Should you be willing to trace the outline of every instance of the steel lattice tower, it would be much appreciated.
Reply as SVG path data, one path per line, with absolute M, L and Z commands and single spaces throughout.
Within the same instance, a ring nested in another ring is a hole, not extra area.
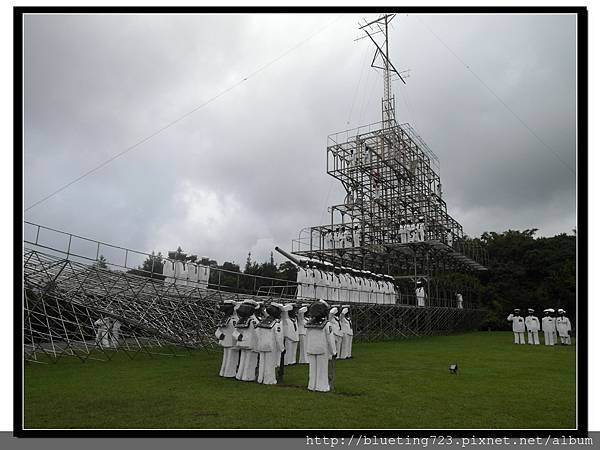
M 406 84 L 407 71 L 398 72 L 389 56 L 388 26 L 395 14 L 383 14 L 378 19 L 362 24 L 359 28 L 364 34 L 376 46 L 371 66 L 383 72 L 382 121 L 331 135 L 327 144 L 327 173 L 338 180 L 347 192 L 344 202 L 330 206 L 330 223 L 302 229 L 292 244 L 292 252 L 297 255 L 330 262 L 337 266 L 345 266 L 393 275 L 398 281 L 407 280 L 411 283 L 421 279 L 429 282 L 441 274 L 451 271 L 459 272 L 484 271 L 487 257 L 479 242 L 467 238 L 459 222 L 448 213 L 446 203 L 442 195 L 439 159 L 409 123 L 398 124 L 395 115 L 395 99 L 391 88 L 392 76 Z M 402 243 L 399 235 L 403 221 L 416 223 L 420 217 L 424 223 L 424 239 L 418 242 Z M 378 35 L 383 42 L 377 42 Z

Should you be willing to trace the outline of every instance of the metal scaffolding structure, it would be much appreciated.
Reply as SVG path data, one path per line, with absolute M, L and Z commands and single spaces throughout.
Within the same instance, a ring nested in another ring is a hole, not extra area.
M 395 304 L 355 304 L 351 306 L 356 340 L 373 340 L 447 333 L 475 329 L 487 313 L 470 300 L 468 282 L 459 289 L 465 296 L 464 305 L 457 306 L 453 294 L 459 291 L 452 274 L 484 272 L 487 257 L 484 249 L 475 241 L 466 237 L 460 224 L 449 214 L 443 197 L 438 158 L 409 124 L 397 124 L 395 116 L 395 100 L 390 87 L 394 77 L 405 83 L 406 72 L 398 72 L 389 58 L 388 25 L 395 15 L 386 14 L 359 27 L 377 48 L 371 65 L 385 72 L 381 122 L 328 136 L 326 172 L 342 184 L 346 192 L 344 202 L 330 206 L 330 223 L 304 228 L 292 243 L 293 254 L 331 265 L 342 271 L 351 268 L 392 275 L 395 279 Z M 258 301 L 310 301 L 306 298 L 298 298 L 298 282 L 250 275 L 202 265 L 194 258 L 182 262 L 211 272 L 202 282 L 189 278 L 184 280 L 163 274 L 161 260 L 157 256 L 25 222 L 23 256 L 23 356 L 26 361 L 44 362 L 69 357 L 81 359 L 111 359 L 116 351 L 133 358 L 141 354 L 175 354 L 181 349 L 212 349 L 215 345 L 213 335 L 217 321 L 217 302 L 252 298 Z M 427 284 L 427 300 L 416 308 L 415 287 L 419 280 Z M 385 37 L 383 42 L 376 42 L 377 35 Z
M 343 266 L 369 270 L 394 276 L 397 281 L 408 279 L 429 281 L 449 271 L 486 271 L 487 254 L 479 243 L 468 238 L 459 222 L 450 215 L 443 197 L 438 158 L 409 124 L 396 122 L 394 100 L 389 84 L 391 76 L 395 75 L 404 82 L 402 74 L 395 69 L 388 56 L 388 24 L 395 15 L 385 14 L 377 19 L 360 27 L 376 46 L 372 66 L 384 71 L 384 95 L 382 99 L 382 121 L 330 135 L 327 146 L 327 173 L 341 183 L 346 192 L 345 200 L 328 208 L 330 219 L 328 224 L 313 226 L 301 230 L 297 239 L 292 242 L 292 254 Z M 381 45 L 372 37 L 378 34 L 383 35 L 384 40 Z M 418 238 L 402 238 L 410 232 L 421 234 Z M 383 62 L 378 66 L 375 62 L 378 58 Z
M 26 222 L 25 244 L 23 250 L 23 280 L 22 317 L 23 359 L 32 362 L 56 362 L 64 358 L 111 360 L 118 352 L 132 359 L 141 356 L 167 355 L 174 356 L 200 349 L 208 351 L 218 349 L 213 334 L 219 319 L 216 304 L 225 300 L 240 301 L 249 297 L 260 302 L 297 302 L 297 286 L 295 282 L 212 269 L 210 283 L 190 282 L 182 283 L 178 278 L 162 276 L 152 268 L 148 271 L 140 270 L 133 255 L 151 255 Z M 457 309 L 435 297 L 427 308 L 415 308 L 414 298 L 402 297 L 402 302 L 395 305 L 352 304 L 351 309 L 356 330 L 355 339 L 365 341 L 447 333 L 474 329 L 486 313 L 465 303 L 465 309 Z M 111 254 L 111 259 L 99 258 L 103 253 L 110 254 L 110 248 L 121 252 Z M 118 334 L 113 331 L 115 322 L 119 325 Z M 90 253 L 82 251 L 85 242 Z

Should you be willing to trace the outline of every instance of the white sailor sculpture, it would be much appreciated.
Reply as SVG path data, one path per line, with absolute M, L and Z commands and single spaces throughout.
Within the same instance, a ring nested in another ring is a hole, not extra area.
M 306 269 L 301 266 L 297 266 L 297 293 L 296 298 L 300 298 L 304 296 L 307 296 L 308 292 L 308 288 L 305 288 L 305 284 L 308 278 L 308 274 Z
M 335 354 L 336 350 L 332 327 L 328 320 L 329 305 L 325 302 L 320 300 L 312 304 L 307 312 L 308 318 L 306 325 L 307 336 L 306 340 L 309 365 L 309 378 L 308 389 L 314 391 L 328 392 L 330 388 L 328 376 L 328 363 L 330 354 Z
M 551 346 L 555 345 L 555 341 L 554 334 L 556 330 L 556 326 L 554 316 L 553 318 L 552 314 L 554 310 L 550 308 L 544 310 L 544 316 L 542 319 L 542 330 L 544 333 L 544 341 L 546 346 Z
M 116 348 L 118 347 L 120 336 L 120 331 L 122 323 L 117 319 L 113 319 L 112 324 L 110 328 L 110 343 L 111 347 Z
M 341 311 L 336 307 L 332 307 L 329 312 L 329 321 L 332 327 L 332 331 L 334 336 L 335 347 L 336 347 L 335 351 L 330 355 L 330 360 L 334 353 L 339 357 L 343 338 L 343 333 L 341 327 L 339 316 Z
M 418 307 L 424 307 L 425 305 L 425 301 L 426 295 L 425 290 L 421 282 L 418 282 L 417 285 L 415 292 L 417 304 Z
M 417 224 L 415 226 L 415 238 L 414 240 L 418 242 L 423 242 L 425 239 L 425 228 L 424 217 L 419 215 Z
M 239 364 L 236 375 L 236 379 L 244 381 L 255 381 L 258 356 L 256 348 L 257 343 L 256 330 L 258 323 L 255 313 L 259 306 L 256 301 L 249 299 L 242 302 L 237 308 L 238 321 L 235 326 L 235 330 L 232 335 L 240 352 L 240 357 Z
M 406 224 L 406 222 L 403 218 L 400 223 L 399 232 L 400 244 L 405 244 L 409 242 L 409 231 Z
M 232 349 L 236 348 L 236 342 L 233 337 L 236 323 L 234 311 L 235 306 L 235 302 L 228 300 L 218 305 L 218 309 L 223 313 L 223 317 L 219 322 L 215 335 L 219 343 L 223 348 L 223 358 L 219 376 L 223 377 L 232 378 L 236 375 L 237 364 L 239 355 L 239 350 L 235 351 Z
M 463 309 L 463 298 L 461 293 L 457 293 L 456 295 L 457 301 L 457 308 L 459 309 Z
M 276 358 L 284 349 L 284 338 L 280 316 L 283 309 L 283 305 L 272 302 L 266 309 L 268 316 L 260 321 L 257 327 L 257 349 L 259 353 L 258 383 L 267 384 L 277 384 L 276 373 Z
M 103 348 L 107 348 L 110 346 L 109 337 L 109 331 L 111 324 L 110 318 L 106 317 L 101 317 L 93 323 L 97 327 L 95 344 Z
M 525 338 L 524 334 L 525 330 L 525 324 L 524 320 L 520 315 L 520 309 L 516 308 L 513 313 L 512 313 L 507 317 L 507 321 L 512 322 L 512 329 L 514 336 L 515 344 L 525 344 Z
M 349 305 L 342 305 L 342 308 L 340 316 L 340 320 L 341 330 L 343 334 L 341 349 L 341 352 L 339 358 L 342 359 L 347 359 L 352 358 L 352 348 L 353 332 L 352 323 L 349 310 Z
M 566 311 L 562 309 L 558 309 L 559 317 L 556 318 L 556 329 L 561 341 L 561 345 L 570 345 L 571 343 L 570 335 L 571 329 L 571 324 L 569 319 L 565 315 Z
M 538 317 L 533 315 L 535 309 L 529 308 L 528 311 L 529 315 L 525 319 L 525 325 L 527 330 L 528 338 L 528 344 L 533 345 L 539 345 L 539 337 L 540 323 Z
M 284 360 L 284 365 L 292 365 L 296 364 L 296 356 L 298 347 L 299 337 L 298 327 L 296 313 L 297 315 L 297 310 L 296 305 L 291 303 L 285 305 L 282 310 L 281 319 L 283 330 L 285 351 Z
M 303 305 L 298 309 L 297 318 L 299 342 L 298 346 L 299 348 L 298 364 L 307 364 L 308 362 L 306 351 L 306 341 L 305 314 L 308 310 L 307 306 Z

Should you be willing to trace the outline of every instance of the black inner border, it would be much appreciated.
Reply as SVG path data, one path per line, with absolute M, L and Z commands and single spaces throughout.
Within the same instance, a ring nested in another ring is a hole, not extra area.
M 366 436 L 395 437 L 403 431 L 413 437 L 447 436 L 460 437 L 541 437 L 545 440 L 549 436 L 560 438 L 565 435 L 584 438 L 588 434 L 588 242 L 588 8 L 575 6 L 561 7 L 504 7 L 488 6 L 466 7 L 436 7 L 428 6 L 406 7 L 364 7 L 360 6 L 344 7 L 325 6 L 321 7 L 136 7 L 26 7 L 18 6 L 13 8 L 13 68 L 14 168 L 14 232 L 13 249 L 14 253 L 13 352 L 14 379 L 13 384 L 13 434 L 17 437 L 305 437 L 309 435 L 340 437 L 361 433 Z M 282 13 L 295 14 L 318 13 L 377 13 L 382 11 L 401 13 L 448 14 L 577 14 L 577 256 L 578 363 L 577 374 L 577 430 L 564 429 L 540 430 L 359 430 L 348 431 L 331 429 L 314 431 L 289 429 L 265 430 L 202 430 L 25 430 L 21 420 L 23 412 L 22 331 L 21 315 L 23 304 L 23 271 L 22 262 L 24 193 L 23 188 L 23 21 L 26 14 L 118 13 L 122 14 L 205 13 Z

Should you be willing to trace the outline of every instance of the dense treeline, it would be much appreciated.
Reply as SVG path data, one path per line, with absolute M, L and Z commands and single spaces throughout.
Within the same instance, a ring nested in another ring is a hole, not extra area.
M 575 323 L 576 263 L 576 236 L 563 233 L 553 237 L 535 237 L 536 229 L 520 231 L 510 230 L 502 233 L 489 232 L 482 235 L 480 239 L 487 249 L 489 255 L 488 272 L 481 276 L 480 295 L 480 303 L 490 311 L 485 327 L 495 329 L 507 329 L 506 316 L 515 308 L 520 308 L 524 316 L 527 308 L 535 308 L 537 316 L 541 316 L 544 309 L 551 307 L 555 309 L 561 308 L 565 309 L 573 324 Z

